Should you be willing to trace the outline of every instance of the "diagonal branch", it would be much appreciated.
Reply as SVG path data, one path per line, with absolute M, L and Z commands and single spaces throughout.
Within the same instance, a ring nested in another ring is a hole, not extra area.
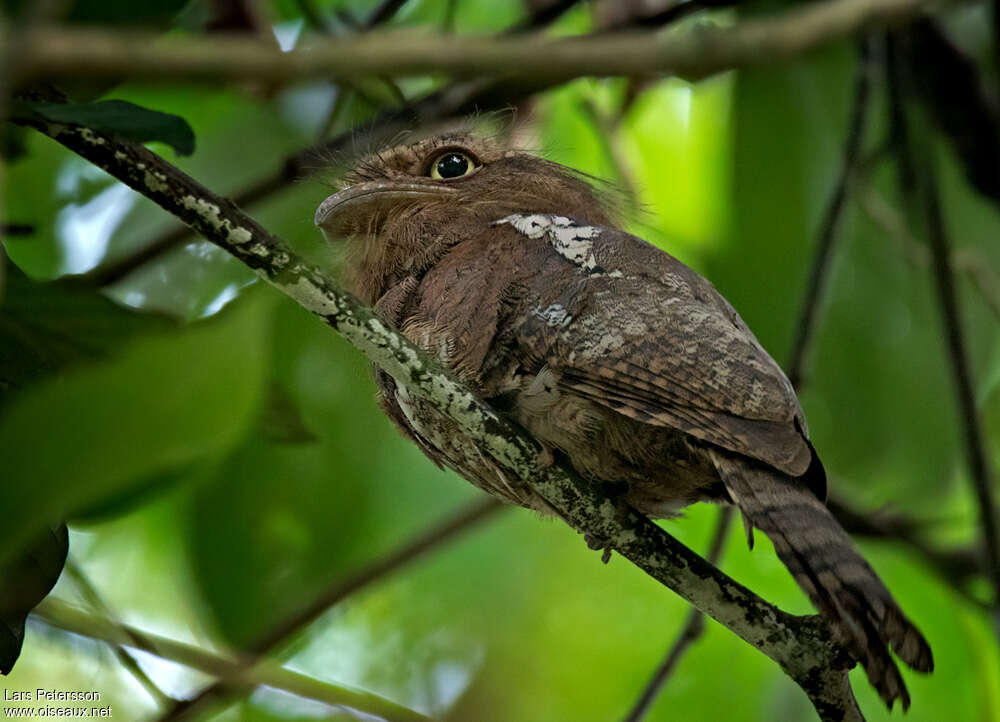
M 826 623 L 816 616 L 800 617 L 787 614 L 727 576 L 619 499 L 578 477 L 563 465 L 547 463 L 533 439 L 494 410 L 366 306 L 300 258 L 291 247 L 238 209 L 231 201 L 220 198 L 146 148 L 84 128 L 32 120 L 31 125 L 160 205 L 258 273 L 262 278 L 325 321 L 407 389 L 457 425 L 460 430 L 554 508 L 568 525 L 582 533 L 598 539 L 771 658 L 804 690 L 824 720 L 863 720 L 846 675 L 853 662 L 831 639 Z M 12 545 L 25 540 L 13 537 Z
M 351 129 L 322 144 L 300 150 L 285 157 L 275 172 L 249 184 L 231 196 L 238 206 L 252 205 L 288 187 L 297 180 L 310 176 L 326 164 L 318 159 L 336 157 L 348 148 L 366 147 L 400 132 L 461 116 L 511 107 L 533 93 L 546 89 L 551 84 L 534 81 L 510 82 L 505 80 L 485 82 L 481 81 L 455 82 L 403 107 L 381 112 L 364 130 Z M 181 225 L 160 235 L 145 247 L 125 257 L 100 266 L 82 277 L 91 283 L 100 286 L 112 285 L 160 255 L 189 241 L 192 235 L 189 228 Z M 521 25 L 509 30 L 515 32 L 540 28 L 567 10 L 579 0 L 560 0 L 558 9 L 554 6 L 538 10 Z
M 691 609 L 680 634 L 655 672 L 623 722 L 641 722 L 648 713 L 653 703 L 687 651 L 701 636 L 705 630 L 704 615 L 696 609 Z M 728 535 L 732 520 L 733 507 L 724 507 L 720 510 L 718 523 L 706 556 L 707 560 L 713 564 L 717 563 Z
M 374 694 L 320 681 L 269 662 L 249 666 L 236 659 L 216 654 L 195 646 L 112 622 L 100 616 L 81 611 L 58 599 L 48 598 L 39 604 L 32 613 L 32 618 L 38 619 L 53 627 L 118 646 L 129 646 L 227 680 L 234 684 L 253 687 L 266 686 L 334 706 L 345 706 L 391 722 L 432 722 L 428 717 Z
M 938 577 L 966 599 L 975 605 L 984 606 L 970 591 L 970 582 L 985 572 L 978 552 L 973 545 L 953 548 L 939 548 L 927 542 L 919 531 L 932 523 L 886 512 L 864 512 L 849 505 L 845 500 L 833 496 L 827 502 L 828 508 L 843 528 L 851 535 L 904 544 L 917 554 Z
M 928 238 L 933 260 L 933 267 L 945 329 L 945 337 L 961 414 L 970 474 L 979 506 L 986 566 L 994 588 L 994 621 L 1000 631 L 1000 525 L 991 460 L 987 451 L 976 401 L 967 341 L 963 330 L 955 286 L 950 252 L 939 199 L 933 178 L 927 178 L 928 187 L 925 199 L 928 229 Z
M 848 190 L 858 170 L 871 91 L 872 61 L 872 37 L 867 33 L 860 41 L 853 100 L 847 138 L 843 151 L 843 165 L 821 225 L 820 235 L 808 281 L 806 294 L 792 346 L 788 368 L 788 379 L 797 390 L 801 390 L 808 351 L 818 317 L 819 307 L 839 227 L 846 205 Z
M 406 565 L 433 548 L 453 539 L 460 533 L 491 516 L 504 507 L 499 501 L 489 498 L 484 501 L 475 502 L 466 509 L 405 544 L 390 555 L 378 560 L 346 579 L 340 580 L 319 595 L 307 607 L 279 622 L 249 645 L 250 656 L 240 666 L 247 669 L 256 658 L 279 647 L 318 618 L 324 612 L 354 593 Z M 197 713 L 209 704 L 233 696 L 234 688 L 223 679 L 203 689 L 192 698 L 171 707 L 157 721 L 162 722 L 195 718 Z
M 65 570 L 74 580 L 79 591 L 92 609 L 103 617 L 110 623 L 116 625 L 127 639 L 130 647 L 141 648 L 140 640 L 133 637 L 130 630 L 117 618 L 94 586 L 85 572 L 71 557 L 67 562 Z M 158 687 L 142 668 L 136 659 L 122 644 L 110 643 L 113 651 L 119 662 L 143 687 L 158 706 L 164 706 L 176 701 Z
M 922 212 L 926 237 L 930 249 L 933 272 L 943 321 L 946 348 L 951 367 L 963 430 L 969 472 L 979 510 L 985 567 L 993 589 L 993 613 L 995 630 L 1000 634 L 1000 512 L 997 505 L 992 463 L 984 438 L 983 428 L 976 399 L 970 358 L 955 285 L 949 241 L 940 199 L 932 154 L 919 152 L 915 136 L 919 129 L 916 123 L 911 123 L 906 102 L 916 78 L 911 75 L 917 70 L 919 60 L 906 45 L 906 38 L 891 37 L 888 72 L 893 138 L 899 166 L 901 188 L 914 209 Z

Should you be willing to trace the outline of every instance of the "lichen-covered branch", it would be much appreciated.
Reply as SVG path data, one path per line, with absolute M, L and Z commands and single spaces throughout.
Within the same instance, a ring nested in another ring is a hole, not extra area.
M 696 80 L 729 69 L 785 60 L 844 37 L 863 28 L 904 22 L 949 0 L 828 0 L 795 6 L 771 18 L 746 21 L 733 26 L 699 27 L 683 33 L 617 33 L 565 38 L 518 34 L 492 38 L 417 34 L 410 32 L 373 33 L 306 45 L 291 52 L 282 52 L 269 43 L 235 36 L 204 39 L 185 36 L 158 38 L 131 32 L 127 34 L 50 28 L 34 31 L 18 72 L 22 81 L 48 77 L 115 77 L 126 71 L 130 78 L 232 80 L 268 83 L 299 82 L 315 78 L 349 80 L 365 75 L 396 77 L 445 73 L 457 77 L 494 77 L 566 80 L 583 76 L 675 75 Z M 0 42 L 2 52 L 7 39 Z
M 535 442 L 513 423 L 502 417 L 360 301 L 298 257 L 288 245 L 238 209 L 145 148 L 83 128 L 36 121 L 33 126 L 149 198 L 256 271 L 258 275 L 330 325 L 412 393 L 423 398 L 544 499 L 577 531 L 598 539 L 770 657 L 807 693 L 823 720 L 863 720 L 852 694 L 846 672 L 854 663 L 831 641 L 826 624 L 819 618 L 788 615 L 739 584 L 673 538 L 653 522 L 560 465 L 545 463 Z

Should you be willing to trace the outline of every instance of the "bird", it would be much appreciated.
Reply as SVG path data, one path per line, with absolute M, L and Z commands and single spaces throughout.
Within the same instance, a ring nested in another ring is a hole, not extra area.
M 735 505 L 742 512 L 752 547 L 753 527 L 763 532 L 803 591 L 828 622 L 832 638 L 863 666 L 868 678 L 890 710 L 897 699 L 908 709 L 910 697 L 892 653 L 913 670 L 933 671 L 932 649 L 826 507 L 827 475 L 810 438 L 805 416 L 790 382 L 732 306 L 709 281 L 666 252 L 622 230 L 614 196 L 595 179 L 490 136 L 463 130 L 417 139 L 363 156 L 317 209 L 314 221 L 326 238 L 343 250 L 343 282 L 362 300 L 538 442 L 546 459 L 567 464 L 584 479 L 616 490 L 635 509 L 651 518 L 675 518 L 685 506 L 703 501 Z M 510 503 L 548 514 L 557 512 L 431 406 L 375 366 L 378 402 L 400 431 L 437 464 L 454 470 L 481 489 Z

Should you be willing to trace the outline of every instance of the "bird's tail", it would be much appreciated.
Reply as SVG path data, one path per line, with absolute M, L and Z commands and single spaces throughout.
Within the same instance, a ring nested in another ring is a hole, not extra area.
M 898 698 L 905 710 L 909 705 L 909 695 L 898 669 L 889 652 L 890 647 L 902 661 L 915 670 L 926 673 L 933 670 L 932 653 L 922 634 L 906 617 L 876 573 L 855 549 L 850 538 L 814 493 L 800 481 L 751 460 L 730 457 L 723 452 L 712 451 L 713 461 L 730 495 L 750 522 L 770 538 L 779 557 L 819 611 L 829 620 L 834 640 L 843 646 L 862 664 L 870 681 L 890 708 Z

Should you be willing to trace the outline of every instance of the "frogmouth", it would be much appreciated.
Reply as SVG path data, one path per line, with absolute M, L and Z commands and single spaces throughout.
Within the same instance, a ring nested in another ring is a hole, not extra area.
M 315 222 L 331 241 L 347 243 L 347 275 L 351 289 L 480 395 L 527 430 L 549 454 L 564 460 L 585 479 L 615 484 L 634 508 L 656 519 L 671 516 L 686 505 L 705 500 L 737 505 L 749 523 L 766 534 L 800 586 L 829 622 L 833 636 L 861 664 L 887 704 L 910 700 L 890 649 L 908 666 L 927 673 L 933 665 L 930 647 L 825 507 L 826 478 L 793 387 L 735 310 L 708 281 L 670 255 L 616 227 L 613 206 L 581 173 L 482 137 L 457 132 L 383 150 L 361 161 L 317 211 Z M 481 488 L 512 503 L 547 513 L 551 508 L 440 415 L 383 372 L 375 370 L 381 406 L 402 431 L 438 464 L 450 467 Z

